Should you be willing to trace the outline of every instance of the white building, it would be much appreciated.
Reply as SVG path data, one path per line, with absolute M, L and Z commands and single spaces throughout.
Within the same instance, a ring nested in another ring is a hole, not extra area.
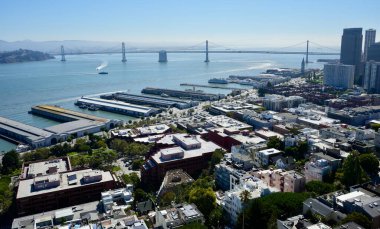
M 112 210 L 114 206 L 117 206 L 116 202 L 118 201 L 122 201 L 124 205 L 128 205 L 132 204 L 134 199 L 132 194 L 133 190 L 133 185 L 128 184 L 126 188 L 111 190 L 104 192 L 101 193 L 101 195 L 104 211 L 109 214 Z
M 257 166 L 262 167 L 268 166 L 270 163 L 270 161 L 271 157 L 276 156 L 282 154 L 282 152 L 281 151 L 274 148 L 269 148 L 271 149 L 260 150 L 262 151 L 255 152 L 254 157 L 254 162 Z
M 318 159 L 320 160 L 311 161 L 306 163 L 305 166 L 305 174 L 306 182 L 312 181 L 315 180 L 322 181 L 324 177 L 330 173 L 332 169 L 327 160 L 323 159 Z
M 172 228 L 176 228 L 193 222 L 197 222 L 203 224 L 204 222 L 204 217 L 202 213 L 198 210 L 195 204 L 179 204 L 181 205 L 176 205 L 170 208 L 156 211 L 155 218 L 156 221 L 155 228 L 161 228 L 165 229 Z
M 265 170 L 259 171 L 254 174 L 257 178 L 261 179 L 267 186 L 276 188 L 282 192 L 301 192 L 304 190 L 305 186 L 305 177 L 303 176 L 299 173 L 292 170 L 290 171 L 286 171 L 281 169 L 277 169 L 275 170 L 271 169 L 269 170 Z
M 325 85 L 342 88 L 352 88 L 354 83 L 354 79 L 355 67 L 354 65 L 334 64 L 325 64 L 324 67 L 324 85 Z
M 233 163 L 237 165 L 241 165 L 242 169 L 247 170 L 245 171 L 252 169 L 254 166 L 254 156 L 257 151 L 266 148 L 266 142 L 264 139 L 260 138 L 255 138 L 257 139 L 261 139 L 254 144 L 246 144 L 236 145 L 231 147 L 231 158 Z
M 276 111 L 280 111 L 285 108 L 292 108 L 297 107 L 301 104 L 305 103 L 306 101 L 303 97 L 297 96 L 291 96 L 287 97 L 280 95 L 268 94 L 270 95 L 265 95 L 264 99 L 263 100 L 263 106 L 268 110 Z
M 258 198 L 275 192 L 279 192 L 281 190 L 268 186 L 262 181 L 257 178 L 253 177 L 249 177 L 247 178 L 242 178 L 239 185 L 235 186 L 234 190 L 227 191 L 224 196 L 220 203 L 223 208 L 227 213 L 230 217 L 231 222 L 233 225 L 236 224 L 239 215 L 243 209 L 243 205 L 242 201 L 240 197 L 241 193 L 246 190 L 250 192 L 250 199 Z

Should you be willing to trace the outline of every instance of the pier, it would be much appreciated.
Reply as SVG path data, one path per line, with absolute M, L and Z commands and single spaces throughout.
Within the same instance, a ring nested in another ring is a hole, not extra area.
M 85 119 L 91 121 L 106 122 L 110 121 L 108 119 L 102 118 L 95 116 L 82 113 L 65 109 L 60 107 L 48 105 L 40 105 L 32 107 L 30 113 L 40 116 L 48 118 L 56 121 L 63 122 L 67 122 L 76 121 L 80 119 Z
M 230 90 L 246 90 L 248 89 L 233 87 L 228 87 L 217 85 L 205 85 L 197 84 L 185 83 L 181 83 L 180 86 L 186 86 L 197 87 L 210 88 L 214 88 Z
M 185 109 L 200 104 L 196 102 L 188 100 L 183 100 L 171 98 L 154 96 L 143 95 L 127 94 L 129 93 L 117 92 L 119 93 L 115 93 L 106 95 L 102 95 L 100 96 L 102 99 L 115 100 L 121 101 L 129 103 L 141 105 L 145 105 L 160 108 L 168 108 L 175 107 L 179 109 Z
M 105 111 L 123 114 L 125 115 L 137 117 L 147 117 L 159 113 L 158 109 L 137 105 L 132 104 L 119 101 L 97 98 L 83 97 L 80 99 L 78 99 L 76 104 L 81 105 L 92 106 L 100 109 Z
M 39 128 L 28 125 L 9 119 L 0 116 L 0 134 L 2 138 L 13 143 L 21 143 L 30 145 L 34 148 L 50 145 L 49 141 L 52 137 L 53 133 Z
M 213 101 L 225 98 L 225 95 L 221 94 L 215 94 L 207 93 L 196 91 L 185 91 L 168 89 L 156 88 L 146 87 L 148 88 L 144 88 L 141 92 L 145 94 L 149 94 L 163 96 L 169 96 L 178 98 L 195 100 L 204 101 Z
M 65 141 L 72 136 L 77 137 L 81 137 L 85 135 L 102 131 L 104 129 L 108 129 L 113 128 L 121 122 L 118 120 L 110 120 L 69 110 L 54 106 L 46 105 L 33 106 L 30 113 L 51 119 L 59 121 L 64 123 L 44 128 L 40 128 L 32 126 L 9 119 L 0 116 L 0 137 L 8 141 L 15 143 L 22 143 L 28 145 L 33 149 L 53 145 L 57 143 Z

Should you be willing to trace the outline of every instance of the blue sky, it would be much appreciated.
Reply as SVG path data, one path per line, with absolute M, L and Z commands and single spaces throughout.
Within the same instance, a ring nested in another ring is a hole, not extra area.
M 320 44 L 328 46 L 339 46 L 343 27 L 358 27 L 380 29 L 380 1 L 376 0 L 230 0 L 97 0 L 63 0 L 59 1 L 39 0 L 0 0 L 0 40 L 12 41 L 29 39 L 38 41 L 57 40 L 83 40 L 135 42 L 145 44 L 195 44 L 207 39 L 216 43 L 232 47 L 279 47 L 295 44 L 309 39 Z

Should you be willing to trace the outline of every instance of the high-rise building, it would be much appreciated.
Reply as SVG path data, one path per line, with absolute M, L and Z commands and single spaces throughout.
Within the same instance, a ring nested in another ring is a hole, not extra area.
M 370 93 L 380 93 L 380 62 L 370 61 L 368 63 L 367 61 L 365 68 L 364 81 L 363 86 L 365 90 Z
M 325 64 L 324 67 L 324 85 L 332 86 L 342 88 L 351 88 L 353 87 L 354 79 L 354 74 L 355 66 L 351 65 L 337 64 Z
M 367 59 L 368 53 L 368 49 L 371 45 L 375 43 L 376 34 L 376 30 L 372 29 L 369 29 L 365 31 L 365 36 L 364 51 L 363 60 L 365 61 L 369 60 Z
M 378 42 L 373 44 L 368 48 L 368 52 L 367 59 L 369 61 L 373 60 L 374 61 L 380 62 L 380 42 Z
M 345 65 L 354 65 L 355 67 L 355 83 L 361 84 L 360 75 L 360 66 L 362 50 L 362 41 L 363 37 L 362 32 L 362 28 L 346 28 L 348 29 L 344 29 L 342 37 L 341 44 L 340 62 Z

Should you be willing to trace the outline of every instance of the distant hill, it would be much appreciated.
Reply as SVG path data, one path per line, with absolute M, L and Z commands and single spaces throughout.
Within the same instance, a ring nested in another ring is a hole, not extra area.
M 23 49 L 7 52 L 0 52 L 0 64 L 9 63 L 27 62 L 34 61 L 41 61 L 49 59 L 54 59 L 55 57 L 46 53 L 35 51 Z

